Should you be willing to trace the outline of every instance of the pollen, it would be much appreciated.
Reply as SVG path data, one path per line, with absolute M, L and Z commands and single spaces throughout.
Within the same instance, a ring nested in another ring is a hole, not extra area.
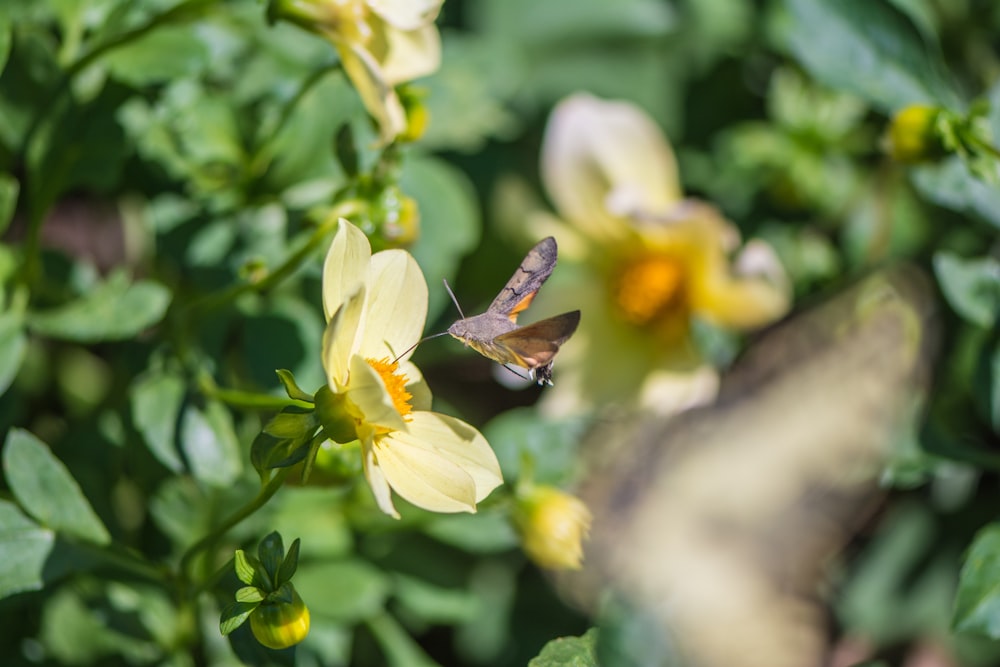
M 630 260 L 622 268 L 613 287 L 612 293 L 615 304 L 626 320 L 637 325 L 645 325 L 662 318 L 672 312 L 678 306 L 682 296 L 683 268 L 677 260 L 668 256 L 656 254 Z
M 366 359 L 367 363 L 379 374 L 391 397 L 394 406 L 401 416 L 405 417 L 413 411 L 410 402 L 412 394 L 406 390 L 407 376 L 397 371 L 400 364 L 387 358 L 383 358 L 378 360 Z

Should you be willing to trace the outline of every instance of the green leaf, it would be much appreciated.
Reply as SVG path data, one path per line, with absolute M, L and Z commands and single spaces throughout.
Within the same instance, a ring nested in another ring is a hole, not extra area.
M 185 411 L 181 421 L 181 446 L 190 470 L 196 479 L 211 486 L 227 486 L 237 478 L 241 470 L 239 446 L 230 413 L 221 403 L 213 401 L 206 404 L 203 410 L 191 405 Z
M 23 326 L 23 314 L 14 310 L 9 310 L 0 313 L 0 396 L 4 393 L 16 377 L 27 349 L 27 338 L 24 333 Z
M 109 52 L 103 59 L 113 77 L 136 87 L 181 79 L 196 73 L 210 62 L 210 53 L 205 41 L 205 33 L 186 26 L 174 26 L 164 25 L 136 40 L 132 40 Z
M 18 180 L 7 174 L 0 174 L 0 237 L 4 234 L 13 218 L 15 211 L 20 188 L 20 184 Z
M 461 623 L 476 615 L 479 602 L 474 592 L 464 588 L 448 588 L 432 584 L 423 579 L 397 574 L 393 580 L 394 596 L 406 611 L 416 616 L 422 621 L 429 624 L 451 625 Z
M 592 629 L 579 637 L 563 637 L 549 641 L 538 655 L 528 663 L 528 667 L 599 667 L 595 647 L 598 633 L 597 629 Z
M 403 191 L 417 201 L 420 213 L 421 227 L 419 240 L 410 250 L 422 268 L 429 287 L 428 321 L 432 321 L 450 301 L 442 285 L 442 279 L 453 278 L 462 258 L 471 251 L 480 238 L 481 221 L 474 191 L 467 178 L 458 170 L 437 159 L 426 157 L 415 157 L 408 160 L 400 182 Z
M 946 70 L 935 45 L 929 45 L 909 17 L 884 0 L 841 0 L 837 2 L 822 0 L 785 0 L 789 21 L 786 30 L 791 50 L 805 68 L 817 79 L 828 86 L 856 94 L 884 112 L 891 112 L 909 104 L 926 103 L 949 107 L 956 106 L 956 95 L 945 77 Z
M 68 96 L 60 97 L 42 123 L 27 150 L 28 177 L 26 194 L 32 207 L 31 215 L 37 215 L 43 212 L 64 193 L 77 188 L 98 192 L 109 192 L 120 182 L 122 167 L 130 146 L 116 117 L 125 92 L 108 85 L 100 94 L 82 105 Z
M 291 545 L 277 572 L 275 577 L 276 583 L 280 586 L 292 579 L 297 569 L 300 549 L 300 539 L 296 538 Z
M 0 598 L 4 598 L 18 592 L 41 589 L 45 583 L 44 570 L 56 537 L 53 532 L 40 526 L 22 514 L 15 504 L 0 499 Z
M 219 627 L 221 635 L 228 635 L 243 624 L 254 610 L 259 606 L 259 603 L 241 602 L 234 602 L 225 607 L 221 614 Z
M 234 554 L 234 567 L 237 578 L 242 582 L 248 585 L 255 585 L 254 576 L 256 570 L 251 560 L 253 557 L 248 555 L 243 549 L 237 549 Z
M 12 43 L 13 23 L 5 21 L 0 26 L 0 73 L 2 73 L 7 63 L 10 54 Z M 0 234 L 4 229 L 0 224 Z
M 1000 316 L 1000 261 L 992 257 L 985 257 L 978 259 L 965 259 L 947 252 L 938 252 L 934 258 L 935 275 L 950 306 L 964 319 L 980 327 L 989 328 L 995 326 Z
M 284 548 L 282 539 L 279 533 L 273 531 L 266 536 L 260 543 L 258 547 L 258 557 L 264 567 L 264 569 L 270 576 L 270 581 L 275 582 L 276 578 L 275 576 L 281 566 L 284 556 Z M 281 582 L 277 582 L 276 586 L 280 585 Z
M 994 639 L 1000 639 L 1000 525 L 992 524 L 979 531 L 974 539 L 960 573 L 958 588 L 955 599 L 953 626 L 958 631 L 971 632 L 985 635 Z
M 133 384 L 130 394 L 130 400 L 133 422 L 142 435 L 147 446 L 156 459 L 173 472 L 180 472 L 185 468 L 177 447 L 176 436 L 178 419 L 185 395 L 185 381 L 180 375 L 168 372 L 153 372 L 139 377 Z
M 520 541 L 508 519 L 503 513 L 482 511 L 475 515 L 463 514 L 435 515 L 421 528 L 426 534 L 443 543 L 473 554 L 482 554 L 499 553 L 516 548 Z
M 252 603 L 258 603 L 264 600 L 265 596 L 257 586 L 245 586 L 236 591 L 235 598 L 237 602 Z
M 534 481 L 560 486 L 570 480 L 576 469 L 579 443 L 587 425 L 585 420 L 579 418 L 559 420 L 545 419 L 536 410 L 529 408 L 515 408 L 499 415 L 486 424 L 482 431 L 496 453 L 505 479 L 510 480 L 517 479 L 521 474 L 521 464 L 527 454 L 533 467 Z
M 377 614 L 383 607 L 389 592 L 389 581 L 381 571 L 364 561 L 351 559 L 300 564 L 296 577 L 296 588 L 309 593 L 309 606 L 312 613 L 325 616 L 334 621 L 345 623 L 356 623 Z
M 14 496 L 25 511 L 45 526 L 59 532 L 103 545 L 110 541 L 110 535 L 83 494 L 78 484 L 61 462 L 53 456 L 48 447 L 27 431 L 16 428 L 9 432 L 3 451 L 3 468 Z
M 310 435 L 297 439 L 280 439 L 262 431 L 253 441 L 250 455 L 252 464 L 258 472 L 263 473 L 274 468 L 289 467 L 300 462 L 308 455 L 311 439 Z
M 319 424 L 314 411 L 292 406 L 285 408 L 271 419 L 264 427 L 263 431 L 276 438 L 283 439 L 301 439 L 310 437 L 316 430 Z
M 131 283 L 124 271 L 116 271 L 103 283 L 76 300 L 52 310 L 30 314 L 28 324 L 33 331 L 42 335 L 85 343 L 132 338 L 145 329 L 159 322 L 165 313 L 171 297 L 168 289 L 154 281 L 142 280 Z

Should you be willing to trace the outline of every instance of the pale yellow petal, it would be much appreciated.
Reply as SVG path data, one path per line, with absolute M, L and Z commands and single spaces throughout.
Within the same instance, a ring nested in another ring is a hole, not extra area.
M 399 372 L 402 373 L 407 379 L 406 389 L 411 395 L 410 403 L 414 411 L 425 411 L 430 410 L 432 403 L 432 393 L 421 372 L 416 365 L 409 361 L 405 361 L 400 363 Z
M 365 327 L 358 349 L 362 356 L 376 360 L 385 358 L 407 360 L 414 351 L 408 349 L 420 339 L 425 323 L 428 300 L 428 289 L 423 274 L 412 255 L 402 250 L 387 250 L 375 254 L 372 258 Z
M 443 0 L 367 0 L 367 4 L 380 18 L 394 27 L 405 30 L 410 30 L 430 24 L 435 20 L 443 4 Z
M 389 85 L 398 85 L 434 73 L 441 65 L 441 39 L 437 29 L 433 24 L 410 30 L 387 29 L 383 36 L 385 43 L 385 55 L 381 62 L 383 76 Z
M 363 320 L 365 299 L 365 287 L 362 282 L 350 297 L 335 310 L 324 331 L 322 342 L 322 362 L 329 386 L 335 391 L 340 392 L 347 386 L 350 372 L 350 361 Z
M 349 363 L 350 377 L 346 392 L 347 397 L 363 414 L 365 422 L 373 426 L 394 430 L 407 430 L 408 425 L 394 405 L 392 397 L 381 377 L 359 354 L 351 355 Z
M 673 151 L 663 134 L 651 119 L 636 106 L 623 102 L 604 101 L 587 94 L 576 94 L 561 102 L 553 111 L 546 129 L 542 152 L 541 174 L 547 190 L 560 214 L 598 238 L 618 235 L 622 231 L 616 227 L 616 217 L 654 215 L 665 211 L 682 198 Z M 609 204 L 617 210 L 608 211 Z
M 790 294 L 785 290 L 763 279 L 737 279 L 724 276 L 719 276 L 700 285 L 697 294 L 691 298 L 697 302 L 697 314 L 713 324 L 741 329 L 750 329 L 759 327 L 774 321 L 786 313 L 790 306 Z
M 380 131 L 379 142 L 381 146 L 387 144 L 406 129 L 405 112 L 399 99 L 391 85 L 386 81 L 380 65 L 371 54 L 359 45 L 337 41 L 337 45 L 343 67 L 362 100 L 365 107 L 376 121 Z
M 404 436 L 414 442 L 431 443 L 440 456 L 456 464 L 469 474 L 475 482 L 476 490 L 475 501 L 479 502 L 488 496 L 492 490 L 503 483 L 502 474 L 495 454 L 482 434 L 472 426 L 458 419 L 446 415 L 430 412 L 418 412 L 413 414 L 409 426 L 409 433 Z
M 378 439 L 375 445 L 375 458 L 386 479 L 394 491 L 414 505 L 431 511 L 448 513 L 459 512 L 475 512 L 476 488 L 473 478 L 458 465 L 445 458 L 431 445 L 415 438 L 410 434 L 396 432 Z
M 362 231 L 347 220 L 341 218 L 336 233 L 326 256 L 323 269 L 323 301 L 324 313 L 328 321 L 337 310 L 358 287 L 367 280 L 371 250 L 369 241 Z
M 369 430 L 366 438 L 362 439 L 362 458 L 365 475 L 379 509 L 394 518 L 399 519 L 400 515 L 394 506 L 391 496 L 391 488 L 376 460 L 374 455 L 372 434 Z

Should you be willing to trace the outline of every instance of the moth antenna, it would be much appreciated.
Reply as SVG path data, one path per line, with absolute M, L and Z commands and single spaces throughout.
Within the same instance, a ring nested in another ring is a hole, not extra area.
M 446 279 L 443 280 L 444 285 L 449 295 L 460 315 L 462 319 L 466 319 L 461 307 L 458 302 L 456 297 Z
M 428 340 L 442 336 L 447 334 L 449 332 L 445 331 L 427 336 L 419 340 L 396 357 L 392 362 L 395 363 L 403 356 L 404 356 L 416 348 L 420 344 Z

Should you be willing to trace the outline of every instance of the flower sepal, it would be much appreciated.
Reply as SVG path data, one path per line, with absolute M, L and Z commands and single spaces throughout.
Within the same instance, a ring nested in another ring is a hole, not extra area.
M 344 394 L 334 392 L 327 386 L 322 386 L 315 395 L 316 414 L 325 436 L 334 443 L 345 444 L 358 440 L 357 425 L 357 420 L 350 410 L 350 403 Z

